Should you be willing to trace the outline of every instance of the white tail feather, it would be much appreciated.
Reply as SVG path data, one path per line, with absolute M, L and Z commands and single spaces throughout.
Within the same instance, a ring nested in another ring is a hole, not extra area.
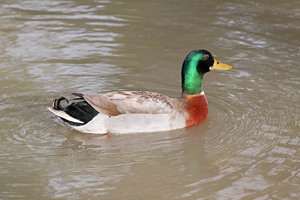
M 64 111 L 56 110 L 50 107 L 48 107 L 48 110 L 55 114 L 56 115 L 69 121 L 77 123 L 85 123 L 81 121 L 70 116 L 66 113 Z

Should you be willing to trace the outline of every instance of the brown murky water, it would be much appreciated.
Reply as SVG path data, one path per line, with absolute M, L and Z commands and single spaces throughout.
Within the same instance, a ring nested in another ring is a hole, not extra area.
M 165 199 L 300 199 L 300 66 L 300 4 L 297 0 L 283 1 L 157 1 L 63 0 L 40 1 L 36 0 L 0 1 L 0 116 L 0 199 Z M 212 52 L 218 60 L 233 65 L 234 70 L 223 72 L 211 72 L 205 76 L 204 87 L 210 106 L 209 118 L 203 123 L 187 129 L 167 132 L 105 137 L 97 135 L 82 134 L 70 129 L 45 109 L 53 99 L 62 95 L 70 96 L 70 92 L 105 92 L 121 90 L 147 90 L 160 92 L 173 97 L 180 96 L 180 70 L 182 62 L 188 52 L 202 47 Z

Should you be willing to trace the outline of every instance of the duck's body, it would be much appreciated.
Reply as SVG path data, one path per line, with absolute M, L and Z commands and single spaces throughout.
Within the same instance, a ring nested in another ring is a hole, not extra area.
M 202 82 L 203 74 L 215 68 L 221 67 L 223 70 L 230 69 L 231 66 L 217 63 L 209 52 L 204 50 L 197 50 L 191 52 L 187 57 L 184 62 L 182 70 L 182 95 L 178 98 L 171 98 L 158 93 L 145 91 L 135 91 L 117 92 L 102 94 L 84 94 L 74 93 L 77 97 L 74 102 L 65 107 L 60 106 L 60 102 L 63 100 L 69 101 L 63 97 L 59 99 L 54 100 L 53 105 L 49 110 L 60 117 L 73 128 L 79 131 L 87 133 L 96 133 L 100 134 L 111 133 L 123 133 L 167 131 L 191 126 L 199 123 L 205 120 L 208 114 L 208 105 L 206 97 L 202 89 Z
M 75 102 L 64 108 L 60 108 L 60 101 L 66 100 L 62 98 L 54 101 L 52 108 L 49 108 L 50 111 L 59 116 L 73 128 L 79 131 L 87 133 L 121 133 L 144 132 L 149 132 L 164 131 L 182 128 L 197 124 L 205 120 L 208 113 L 208 104 L 204 92 L 193 95 L 183 95 L 179 98 L 170 98 L 164 95 L 158 93 L 145 91 L 128 91 L 124 92 L 120 92 L 101 94 L 74 94 L 79 96 L 79 102 Z

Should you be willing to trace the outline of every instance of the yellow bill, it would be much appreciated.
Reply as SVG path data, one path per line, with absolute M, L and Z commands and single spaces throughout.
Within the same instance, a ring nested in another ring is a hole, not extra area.
M 210 70 L 228 70 L 232 69 L 232 66 L 222 63 L 221 63 L 214 59 L 214 63 L 212 67 L 210 67 Z

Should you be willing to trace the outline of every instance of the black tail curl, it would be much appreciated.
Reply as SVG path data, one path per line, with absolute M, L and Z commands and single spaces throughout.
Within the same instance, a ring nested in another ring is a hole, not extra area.
M 68 104 L 69 104 L 69 100 L 64 97 L 60 97 L 59 99 L 55 99 L 53 103 L 53 109 L 58 110 L 63 110 L 64 108 L 60 105 L 61 101 L 65 100 L 67 103 Z
M 94 118 L 99 112 L 94 109 L 88 102 L 84 100 L 83 96 L 83 94 L 77 93 L 72 94 L 79 97 L 71 100 L 82 100 L 84 101 L 75 101 L 70 104 L 69 105 L 69 100 L 64 97 L 60 97 L 59 99 L 55 99 L 53 103 L 53 109 L 63 111 L 70 116 L 83 122 L 84 123 L 78 123 L 67 120 L 63 118 L 60 118 L 64 121 L 70 124 L 70 125 L 77 126 L 86 124 Z M 62 101 L 66 101 L 68 105 L 64 107 L 60 105 Z

